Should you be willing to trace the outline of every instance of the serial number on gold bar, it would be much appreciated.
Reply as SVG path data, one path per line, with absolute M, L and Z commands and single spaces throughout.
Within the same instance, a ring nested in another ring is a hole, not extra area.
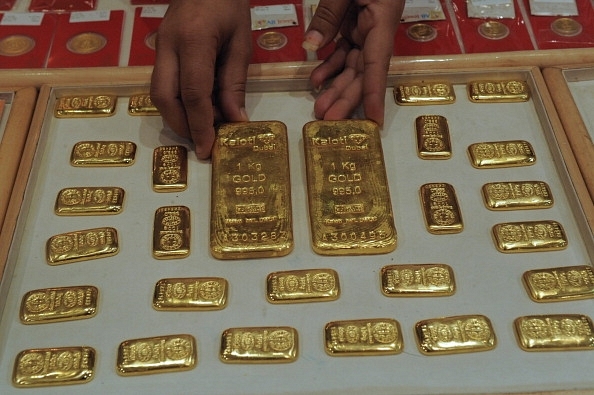
M 153 298 L 153 307 L 157 310 L 163 311 L 186 310 L 220 310 L 225 308 L 227 302 L 228 282 L 224 278 L 212 277 L 193 277 L 191 278 L 168 278 L 159 280 L 155 286 Z
M 65 188 L 59 191 L 55 204 L 54 209 L 55 214 L 62 216 L 91 215 L 100 215 L 119 214 L 122 210 L 125 193 L 123 189 L 118 187 L 73 187 L 71 188 Z
M 386 318 L 378 318 L 376 319 L 362 319 L 330 322 L 326 324 L 324 329 L 325 349 L 326 353 L 333 356 L 355 356 L 378 355 L 390 355 L 400 353 L 403 349 L 403 340 L 400 325 L 397 320 Z
M 126 340 L 119 345 L 117 356 L 117 374 L 124 376 L 143 375 L 150 374 L 171 372 L 184 371 L 194 368 L 197 362 L 197 350 L 195 338 L 187 334 L 170 335 Z
M 42 348 L 23 350 L 16 356 L 12 378 L 13 384 L 17 387 L 21 388 L 47 386 L 54 386 L 76 384 L 83 384 L 92 380 L 95 374 L 94 370 L 95 366 L 95 352 L 94 348 L 81 346 L 81 347 Z
M 565 249 L 568 245 L 568 241 L 564 230 L 561 224 L 555 221 L 532 221 L 503 223 L 494 225 L 492 231 L 497 249 L 501 252 L 508 253 L 525 252 L 552 251 Z
M 305 124 L 303 134 L 307 179 L 310 226 L 313 250 L 320 255 L 348 255 L 379 254 L 391 252 L 396 248 L 397 236 L 393 215 L 387 176 L 378 125 L 370 121 L 360 120 L 346 120 L 342 121 L 316 121 Z
M 594 298 L 594 273 L 591 267 L 587 265 L 579 265 L 526 271 L 523 275 L 523 281 L 526 288 L 531 299 L 538 302 L 552 302 L 570 300 Z
M 182 206 L 165 206 L 157 209 L 154 216 L 153 239 L 153 256 L 157 259 L 168 259 L 183 258 L 187 257 L 190 253 L 191 228 L 190 223 L 190 211 L 188 207 Z
M 135 160 L 136 148 L 136 144 L 129 141 L 84 141 L 76 143 L 73 147 L 70 160 L 71 165 L 83 167 L 92 167 L 129 166 L 133 164 Z
M 270 273 L 267 277 L 267 300 L 272 303 L 286 303 L 336 300 L 340 294 L 340 286 L 337 272 L 331 269 L 311 269 L 307 270 L 299 270 Z
M 187 157 L 187 150 L 184 146 L 178 145 L 172 146 L 160 146 L 155 148 L 153 152 L 153 165 L 152 176 L 153 190 L 157 192 L 177 192 L 184 191 L 187 187 L 188 168 Z
M 298 333 L 293 327 L 254 327 L 232 328 L 225 330 L 221 336 L 220 359 L 226 363 L 287 363 L 295 361 L 298 356 Z
M 540 181 L 521 181 L 519 182 L 494 182 L 483 185 L 482 190 L 483 199 L 486 207 L 491 210 L 537 209 L 543 209 L 553 207 L 554 201 L 550 188 L 547 183 Z
M 130 96 L 128 104 L 128 113 L 131 115 L 160 115 L 159 111 L 153 103 L 149 94 L 139 94 Z
M 415 124 L 417 140 L 417 153 L 420 158 L 425 159 L 448 159 L 452 157 L 452 152 L 449 129 L 447 119 L 440 115 L 423 115 L 416 118 Z
M 71 96 L 58 98 L 55 105 L 54 115 L 58 118 L 71 118 L 94 117 L 105 117 L 113 115 L 115 112 L 115 106 L 117 101 L 117 97 L 112 95 L 83 95 L 81 96 Z
M 513 80 L 507 81 L 476 81 L 468 83 L 468 92 L 470 100 L 477 103 L 490 102 L 495 102 L 499 103 L 508 102 L 526 102 L 530 97 L 529 88 L 525 81 Z
M 89 318 L 93 317 L 97 314 L 98 290 L 95 286 L 71 286 L 69 287 L 61 287 L 31 290 L 23 296 L 20 309 L 20 319 L 23 324 L 35 324 L 66 321 Z
M 445 82 L 420 82 L 416 83 L 408 83 L 400 84 L 394 87 L 394 95 L 396 103 L 400 105 L 425 105 L 448 104 L 454 103 L 456 99 L 455 92 L 451 83 Z
M 584 350 L 594 350 L 594 329 L 592 321 L 588 316 L 577 314 L 554 314 L 552 315 L 536 315 L 520 317 L 514 320 L 514 327 L 516 335 L 520 348 L 526 351 L 561 351 Z
M 491 322 L 486 316 L 480 315 L 464 315 L 441 318 L 430 319 L 417 322 L 415 326 L 415 333 L 418 347 L 422 354 L 429 355 L 435 355 L 487 351 L 493 349 L 496 345 L 496 337 Z
M 533 148 L 529 142 L 522 140 L 512 140 L 510 141 L 484 142 L 471 144 L 468 148 L 468 153 L 473 167 L 478 168 L 491 168 L 512 167 L 533 165 L 536 161 L 536 157 Z
M 433 234 L 449 234 L 462 232 L 463 228 L 463 222 L 455 191 L 452 185 L 445 183 L 429 183 L 421 186 L 420 191 L 420 197 L 427 230 Z
M 56 235 L 48 239 L 46 246 L 46 254 L 47 262 L 51 265 L 58 265 L 93 259 L 108 257 L 117 254 L 119 250 L 117 229 L 109 227 L 104 227 L 70 232 Z
M 261 122 L 247 122 L 221 125 L 218 130 L 212 153 L 212 174 L 210 247 L 212 255 L 219 259 L 239 259 L 277 257 L 289 254 L 294 247 L 292 223 L 292 213 L 287 131 L 284 123 L 276 121 L 265 121 Z
M 454 294 L 455 290 L 455 280 L 453 270 L 449 265 L 443 264 L 438 264 L 429 263 L 425 264 L 408 264 L 390 265 L 382 267 L 380 272 L 381 288 L 382 293 L 386 296 L 448 296 Z

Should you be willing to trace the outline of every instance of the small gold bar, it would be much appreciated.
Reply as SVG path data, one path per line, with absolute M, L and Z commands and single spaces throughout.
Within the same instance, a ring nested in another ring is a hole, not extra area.
M 591 267 L 587 265 L 582 265 L 578 266 L 572 266 L 551 268 L 526 271 L 523 275 L 523 281 L 527 291 L 531 299 L 537 302 L 553 302 L 570 300 L 587 299 L 594 297 L 594 273 Z
M 400 353 L 403 349 L 403 340 L 400 325 L 397 320 L 386 318 L 379 318 L 377 319 L 366 319 L 330 322 L 326 324 L 324 329 L 325 347 L 326 353 L 332 356 L 357 356 L 380 355 L 391 355 Z
M 117 373 L 122 376 L 130 376 L 185 371 L 194 368 L 197 362 L 197 350 L 195 338 L 191 335 L 185 334 L 161 336 L 128 340 L 123 342 L 119 345 L 117 357 Z
M 307 178 L 310 227 L 312 235 L 312 248 L 318 255 L 348 255 L 381 254 L 393 251 L 397 243 L 397 233 L 395 228 L 387 176 L 378 125 L 373 122 L 365 120 L 345 120 L 341 121 L 316 121 L 305 124 L 303 134 Z
M 394 95 L 396 103 L 400 105 L 428 105 L 451 104 L 455 102 L 456 98 L 453 85 L 447 82 L 434 82 L 430 83 L 426 82 L 420 82 L 416 83 L 406 83 L 398 85 L 394 87 Z
M 72 286 L 70 287 L 63 287 L 40 289 L 29 291 L 23 296 L 20 309 L 20 319 L 23 324 L 37 324 L 66 321 L 81 319 L 92 318 L 97 314 L 98 290 L 95 286 Z
M 165 259 L 186 258 L 190 253 L 190 241 L 191 237 L 190 214 L 189 208 L 184 206 L 165 206 L 157 209 L 154 216 L 153 239 L 153 256 L 157 259 Z
M 159 111 L 153 103 L 151 99 L 150 94 L 138 94 L 130 96 L 128 106 L 128 114 L 133 116 L 146 115 L 144 116 L 160 115 Z
M 555 221 L 527 221 L 525 222 L 514 222 L 497 224 L 493 226 L 492 231 L 497 249 L 501 252 L 507 253 L 528 252 L 551 251 L 561 250 L 566 248 L 568 244 L 567 238 L 564 230 L 561 224 Z
M 71 166 L 86 167 L 104 167 L 129 166 L 133 164 L 135 160 L 136 144 L 129 141 L 82 141 L 75 144 L 72 151 L 70 160 Z
M 594 350 L 594 329 L 592 321 L 588 316 L 577 314 L 555 314 L 551 315 L 536 315 L 520 317 L 514 320 L 514 328 L 520 348 L 526 351 L 562 351 L 585 350 Z
M 530 97 L 528 85 L 524 81 L 514 80 L 510 80 L 506 81 L 475 81 L 468 83 L 468 92 L 470 101 L 477 103 L 496 103 L 519 102 L 523 102 L 528 101 Z
M 522 140 L 513 140 L 509 141 L 486 142 L 471 144 L 468 148 L 468 153 L 473 167 L 478 168 L 491 168 L 512 167 L 533 165 L 536 160 L 533 148 L 529 142 Z
M 218 259 L 241 259 L 278 257 L 288 255 L 294 248 L 287 129 L 284 123 L 276 121 L 261 121 L 224 124 L 219 127 L 212 154 L 211 224 L 210 229 L 210 249 L 213 256 Z
M 440 115 L 423 115 L 416 118 L 417 152 L 418 156 L 422 159 L 449 159 L 452 155 L 452 151 L 448 124 L 446 118 Z
M 295 361 L 298 355 L 298 333 L 293 327 L 254 327 L 232 328 L 226 329 L 221 336 L 220 359 L 226 363 L 287 363 Z
M 486 351 L 493 349 L 496 345 L 496 337 L 490 321 L 486 316 L 480 315 L 462 315 L 449 317 L 430 319 L 417 322 L 415 326 L 415 330 L 418 347 L 421 353 L 427 355 L 436 355 L 460 353 Z
M 12 379 L 14 386 L 22 388 L 30 387 L 55 386 L 77 384 L 83 384 L 92 380 L 95 374 L 94 369 L 96 352 L 93 348 L 81 346 L 82 347 L 70 347 L 48 348 L 30 349 L 22 351 L 16 356 Z
M 427 230 L 433 234 L 443 234 L 460 233 L 463 229 L 463 222 L 455 191 L 452 185 L 445 183 L 429 183 L 421 186 L 420 191 L 420 197 L 424 215 Z
M 55 214 L 62 216 L 93 215 L 119 214 L 122 210 L 125 193 L 123 189 L 118 187 L 73 187 L 63 189 L 59 192 L 55 203 L 54 210 Z
M 449 296 L 455 293 L 455 280 L 453 270 L 449 265 L 433 263 L 425 264 L 405 264 L 384 266 L 380 272 L 381 290 L 384 295 L 392 297 L 399 296 Z
M 54 114 L 56 118 L 77 118 L 100 117 L 107 117 L 114 114 L 117 97 L 113 95 L 84 95 L 80 96 L 59 97 L 56 102 Z
M 157 192 L 177 192 L 184 191 L 187 187 L 188 168 L 187 157 L 187 150 L 184 146 L 178 145 L 172 146 L 160 146 L 154 149 L 153 156 L 153 168 L 152 172 L 153 190 Z
M 52 236 L 46 243 L 46 254 L 47 262 L 51 265 L 58 265 L 99 258 L 108 257 L 117 254 L 119 250 L 117 230 L 110 227 L 102 227 L 65 233 Z
M 339 278 L 337 272 L 331 269 L 310 269 L 308 270 L 299 270 L 270 273 L 267 277 L 267 298 L 270 303 L 289 303 L 302 302 L 325 301 L 332 301 L 338 299 L 340 292 Z
M 153 308 L 160 311 L 187 311 L 220 310 L 225 308 L 227 302 L 228 282 L 224 278 L 212 277 L 194 277 L 192 278 L 168 278 L 159 280 L 155 286 L 153 298 Z
M 520 182 L 494 182 L 483 185 L 482 190 L 485 206 L 491 210 L 537 209 L 543 209 L 553 207 L 554 201 L 550 188 L 547 183 L 540 181 L 522 181 Z

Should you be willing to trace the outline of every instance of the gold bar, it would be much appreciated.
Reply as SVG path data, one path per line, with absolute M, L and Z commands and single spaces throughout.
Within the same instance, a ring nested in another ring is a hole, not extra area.
M 310 269 L 308 270 L 298 270 L 270 273 L 267 277 L 267 298 L 270 303 L 287 303 L 302 302 L 325 301 L 332 301 L 338 299 L 340 292 L 339 278 L 337 272 L 331 269 Z
M 178 335 L 158 336 L 155 337 L 126 340 L 119 345 L 117 357 L 117 373 L 122 376 L 129 376 L 184 371 L 194 368 L 197 362 L 197 351 L 195 337 L 185 334 Z
M 191 228 L 190 223 L 190 211 L 188 207 L 182 206 L 165 206 L 157 209 L 154 216 L 153 239 L 153 248 L 152 255 L 157 259 L 168 259 L 183 258 L 187 257 L 190 253 Z
M 521 182 L 496 182 L 483 185 L 482 190 L 485 206 L 491 210 L 537 209 L 543 209 L 553 207 L 554 201 L 550 188 L 547 183 L 540 181 L 523 181 Z
M 56 118 L 76 118 L 99 117 L 107 117 L 114 114 L 117 97 L 113 95 L 87 95 L 83 96 L 71 96 L 58 98 L 56 102 L 54 114 Z
M 154 149 L 153 156 L 153 168 L 152 172 L 153 190 L 157 192 L 177 192 L 184 191 L 187 187 L 188 168 L 187 157 L 187 149 L 183 146 L 177 145 L 175 146 L 160 146 Z
M 82 141 L 75 144 L 72 151 L 70 161 L 72 166 L 89 167 L 94 167 L 129 166 L 133 164 L 135 160 L 136 144 L 128 141 Z
M 223 278 L 211 277 L 194 277 L 192 278 L 172 278 L 162 279 L 157 282 L 154 289 L 153 302 L 153 306 L 156 310 L 163 311 L 179 311 L 220 310 L 226 307 L 227 300 L 228 281 Z
M 478 168 L 489 168 L 512 167 L 533 165 L 536 160 L 533 148 L 529 142 L 522 140 L 514 140 L 510 141 L 487 142 L 471 144 L 468 148 L 468 153 L 473 167 Z
M 119 249 L 118 242 L 118 237 L 116 229 L 109 227 L 102 227 L 65 233 L 52 236 L 46 243 L 46 256 L 48 264 L 52 265 L 58 265 L 112 256 L 118 253 Z
M 316 121 L 305 124 L 303 134 L 307 180 L 310 224 L 313 250 L 320 255 L 347 255 L 380 254 L 391 252 L 396 248 L 397 238 L 389 192 L 388 182 L 378 125 L 370 121 L 356 120 L 344 121 Z
M 430 319 L 417 322 L 415 326 L 416 339 L 418 347 L 421 353 L 427 355 L 436 355 L 460 353 L 486 351 L 493 349 L 496 345 L 496 337 L 490 321 L 486 316 L 480 315 L 463 315 L 442 318 Z
M 332 356 L 356 356 L 379 355 L 391 355 L 400 353 L 403 349 L 403 340 L 400 325 L 395 319 L 379 318 L 377 319 L 364 319 L 358 320 L 338 321 L 327 323 L 324 328 L 325 348 L 326 353 Z
M 432 264 L 414 264 L 392 265 L 385 266 L 381 269 L 380 276 L 382 293 L 386 296 L 449 296 L 455 293 L 455 280 L 453 270 L 449 265 L 443 264 Z
M 55 214 L 62 216 L 81 215 L 98 215 L 119 214 L 122 210 L 125 193 L 123 189 L 118 187 L 73 187 L 63 189 L 59 192 L 55 203 L 54 210 Z
M 529 100 L 530 96 L 528 85 L 524 81 L 514 80 L 510 80 L 506 81 L 475 81 L 468 83 L 468 94 L 471 102 L 480 103 L 486 102 L 491 103 L 524 102 Z
M 421 82 L 416 83 L 405 83 L 394 87 L 394 95 L 396 103 L 400 105 L 427 105 L 450 104 L 454 103 L 456 98 L 453 85 L 447 82 L 435 82 L 431 83 Z
M 130 96 L 128 106 L 128 114 L 133 116 L 140 115 L 150 116 L 153 115 L 160 115 L 159 111 L 153 103 L 151 99 L 150 94 L 139 94 Z
M 497 249 L 501 252 L 507 253 L 549 251 L 561 250 L 566 248 L 568 243 L 565 232 L 561 224 L 555 221 L 527 221 L 525 222 L 514 222 L 497 224 L 493 226 L 492 231 Z
M 587 299 L 594 297 L 594 273 L 591 267 L 587 265 L 576 266 L 560 267 L 526 271 L 523 275 L 523 281 L 527 291 L 531 299 L 537 302 L 553 302 L 570 300 Z
M 67 321 L 90 318 L 94 317 L 97 313 L 98 293 L 98 289 L 93 286 L 73 286 L 69 287 L 64 287 L 40 289 L 29 291 L 23 296 L 20 308 L 20 319 L 23 324 L 36 324 Z
M 260 258 L 285 256 L 291 252 L 294 246 L 293 235 L 290 180 L 287 131 L 285 124 L 277 121 L 248 122 L 220 125 L 212 153 L 212 180 L 211 203 L 210 248 L 213 257 L 220 259 L 237 259 Z
M 592 321 L 588 316 L 577 314 L 555 314 L 551 315 L 536 315 L 520 317 L 514 321 L 514 328 L 520 348 L 526 351 L 562 351 L 585 350 L 594 350 L 594 329 Z
M 288 327 L 245 327 L 243 328 L 231 328 L 224 331 L 221 338 L 220 355 L 220 359 L 226 363 L 287 363 L 295 361 L 298 355 L 298 333 L 294 328 Z
M 422 159 L 449 159 L 452 155 L 452 151 L 448 123 L 445 117 L 438 115 L 423 115 L 416 118 L 415 127 L 416 125 L 417 147 L 417 154 Z
M 94 348 L 81 346 L 82 347 L 66 347 L 52 348 L 30 349 L 22 351 L 16 356 L 12 378 L 13 384 L 17 387 L 23 388 L 30 387 L 53 386 L 77 384 L 83 384 L 92 380 L 95 374 L 94 370 L 95 360 L 95 352 Z
M 463 221 L 453 186 L 446 183 L 429 183 L 421 186 L 420 191 L 421 202 L 427 230 L 433 234 L 443 234 L 460 233 L 463 229 Z

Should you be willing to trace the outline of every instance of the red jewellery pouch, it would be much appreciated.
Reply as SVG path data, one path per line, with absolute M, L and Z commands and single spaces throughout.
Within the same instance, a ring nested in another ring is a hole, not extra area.
M 134 22 L 128 64 L 130 66 L 137 66 L 154 65 L 155 57 L 155 47 L 157 30 L 164 16 L 167 6 L 160 5 L 138 7 L 135 9 Z
M 14 6 L 16 2 L 16 0 L 0 0 L 0 11 L 7 11 L 11 10 Z
M 43 68 L 47 59 L 56 25 L 56 15 L 41 13 L 5 13 L 0 15 L 0 69 Z
M 29 12 L 61 12 L 84 11 L 88 11 L 95 10 L 97 5 L 97 0 L 31 0 L 29 7 Z

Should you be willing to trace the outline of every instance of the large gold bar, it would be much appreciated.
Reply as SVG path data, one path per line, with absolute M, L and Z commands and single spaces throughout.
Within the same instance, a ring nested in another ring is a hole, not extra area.
M 384 266 L 380 271 L 381 289 L 382 293 L 386 296 L 449 296 L 455 293 L 455 280 L 453 270 L 449 265 L 428 263 L 426 264 L 405 264 Z
M 352 255 L 388 253 L 396 249 L 397 237 L 389 191 L 388 182 L 378 126 L 370 121 L 356 120 L 344 121 L 316 121 L 306 124 L 303 129 L 303 135 L 307 176 L 310 227 L 312 235 L 312 247 L 315 252 L 322 255 Z
M 220 355 L 220 359 L 226 363 L 287 363 L 295 361 L 298 355 L 298 333 L 294 328 L 288 327 L 246 327 L 244 328 L 231 328 L 224 331 L 221 338 Z
M 564 230 L 561 224 L 555 221 L 528 221 L 524 222 L 514 222 L 497 224 L 493 226 L 492 231 L 497 249 L 501 252 L 507 253 L 549 251 L 561 250 L 566 248 L 568 244 L 567 238 Z
M 49 265 L 58 265 L 112 256 L 118 253 L 119 249 L 117 230 L 110 227 L 102 227 L 65 233 L 52 236 L 46 243 L 46 258 Z
M 533 165 L 536 161 L 536 157 L 533 148 L 529 142 L 522 140 L 513 140 L 511 141 L 483 142 L 471 144 L 468 148 L 468 153 L 473 167 L 478 168 L 491 168 L 512 167 Z
M 402 333 L 398 321 L 386 318 L 379 318 L 377 319 L 366 319 L 330 322 L 326 324 L 324 329 L 325 347 L 326 353 L 333 356 L 355 356 L 378 355 L 391 355 L 400 353 L 403 349 L 403 342 Z
M 460 233 L 463 229 L 463 222 L 460 210 L 454 189 L 452 185 L 445 183 L 429 183 L 421 186 L 420 191 L 420 197 L 427 230 L 433 234 L 443 234 Z
M 483 185 L 482 190 L 485 206 L 491 210 L 537 209 L 549 208 L 553 206 L 554 200 L 550 189 L 547 183 L 540 181 L 522 181 L 520 182 L 496 182 Z
M 72 151 L 70 161 L 72 166 L 89 167 L 94 167 L 129 166 L 133 164 L 135 160 L 136 144 L 128 141 L 82 141 L 75 144 Z
M 451 104 L 455 102 L 456 97 L 452 84 L 441 81 L 439 82 L 428 82 L 406 83 L 401 84 L 394 87 L 394 97 L 397 104 L 402 105 L 426 105 Z
M 219 259 L 241 259 L 285 256 L 293 250 L 293 236 L 288 144 L 286 127 L 283 123 L 275 121 L 249 122 L 220 125 L 212 154 L 211 224 L 210 229 L 210 247 L 212 255 Z
M 20 309 L 20 319 L 23 324 L 36 324 L 67 321 L 81 319 L 91 318 L 95 316 L 97 312 L 98 296 L 98 289 L 93 286 L 71 286 L 69 287 L 64 287 L 40 289 L 29 291 L 23 296 Z
M 554 314 L 552 315 L 536 315 L 520 317 L 514 321 L 514 327 L 516 335 L 520 348 L 526 351 L 562 351 L 585 350 L 594 350 L 594 327 L 591 319 L 587 316 L 579 314 Z
M 138 94 L 130 96 L 128 104 L 128 114 L 135 116 L 143 115 L 148 116 L 156 115 L 160 115 L 159 111 L 153 103 L 149 94 Z
M 156 310 L 163 311 L 186 311 L 219 310 L 225 308 L 227 300 L 228 281 L 223 278 L 213 277 L 195 277 L 191 278 L 172 278 L 162 279 L 157 282 L 154 289 L 153 302 L 153 306 Z
M 188 171 L 187 154 L 187 150 L 184 146 L 178 145 L 172 146 L 160 146 L 154 149 L 153 154 L 153 168 L 152 172 L 153 190 L 157 192 L 177 192 L 184 191 L 187 187 Z
M 82 96 L 71 96 L 58 98 L 55 105 L 54 115 L 58 118 L 72 118 L 105 117 L 113 115 L 115 112 L 115 108 L 117 97 L 113 95 L 84 95 Z
M 272 303 L 287 303 L 321 301 L 329 301 L 336 300 L 340 294 L 340 289 L 339 280 L 337 272 L 331 269 L 310 269 L 308 270 L 298 270 L 270 273 L 267 277 L 267 300 Z
M 526 271 L 523 275 L 523 281 L 527 291 L 531 299 L 537 302 L 551 302 L 594 298 L 594 272 L 590 266 L 586 265 L 572 266 L 541 269 Z
M 438 115 L 423 115 L 416 118 L 415 124 L 417 140 L 417 154 L 422 159 L 449 159 L 452 155 L 452 151 L 448 123 L 445 117 Z
M 65 216 L 86 215 L 98 215 L 119 214 L 122 210 L 125 193 L 123 189 L 118 187 L 73 187 L 63 189 L 59 192 L 55 202 L 54 211 L 57 215 Z
M 416 338 L 418 347 L 422 354 L 429 355 L 437 355 L 459 353 L 487 351 L 493 349 L 496 345 L 496 337 L 490 321 L 486 316 L 480 315 L 464 315 L 424 320 L 416 323 L 415 328 Z
M 187 257 L 190 253 L 191 228 L 190 223 L 190 209 L 184 206 L 165 206 L 157 209 L 154 218 L 152 255 L 157 259 L 168 259 L 183 258 Z
M 526 82 L 517 80 L 510 80 L 506 81 L 473 81 L 468 84 L 468 90 L 469 98 L 472 102 L 479 103 L 494 103 L 517 102 L 526 102 L 530 97 L 529 89 Z

